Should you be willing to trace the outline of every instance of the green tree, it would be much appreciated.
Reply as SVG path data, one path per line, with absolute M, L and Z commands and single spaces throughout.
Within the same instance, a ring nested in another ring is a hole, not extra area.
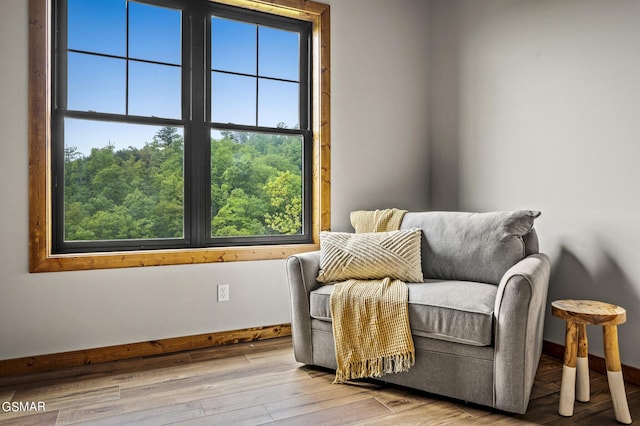
M 236 188 L 231 193 L 227 202 L 220 210 L 218 214 L 212 220 L 213 236 L 233 236 L 264 235 L 264 227 L 260 219 L 262 215 L 262 210 L 260 207 L 260 200 L 248 195 L 240 188 Z
M 108 142 L 104 147 L 94 148 L 85 156 L 74 147 L 65 148 L 65 239 L 70 240 L 179 238 L 184 236 L 184 141 L 176 128 L 164 127 L 142 146 L 117 150 Z M 219 139 L 211 138 L 211 214 L 212 236 L 244 236 L 300 233 L 302 228 L 302 142 L 299 136 L 224 131 Z
M 301 185 L 301 177 L 288 171 L 278 173 L 276 177 L 269 180 L 264 188 L 265 192 L 269 195 L 272 211 L 265 214 L 265 223 L 272 229 L 278 233 L 283 234 L 297 234 L 301 232 L 302 228 L 302 208 Z
M 183 140 L 176 128 L 166 127 L 159 130 L 155 136 L 140 149 L 133 147 L 116 151 L 113 145 L 109 144 L 101 148 L 93 148 L 88 156 L 84 157 L 73 146 L 65 150 L 65 238 L 72 241 L 76 240 L 160 238 L 181 237 L 184 231 L 183 208 L 184 191 L 183 152 Z

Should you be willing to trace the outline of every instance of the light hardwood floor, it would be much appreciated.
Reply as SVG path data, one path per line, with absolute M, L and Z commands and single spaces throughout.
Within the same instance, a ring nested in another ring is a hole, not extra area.
M 332 385 L 333 373 L 327 370 L 303 366 L 294 361 L 290 336 L 252 343 L 239 344 L 176 354 L 90 365 L 43 373 L 0 379 L 0 401 L 45 402 L 47 411 L 36 413 L 0 411 L 0 425 L 65 425 L 72 424 L 95 425 L 239 425 L 243 424 L 314 425 L 318 424 L 335 425 L 359 424 L 374 425 L 469 425 L 543 424 L 554 425 L 597 425 L 616 424 L 606 379 L 602 374 L 591 372 L 591 403 L 576 402 L 574 416 L 566 419 L 557 414 L 562 365 L 559 360 L 543 355 L 538 371 L 527 415 L 510 415 L 481 407 L 408 389 L 368 382 L 345 385 Z M 626 392 L 634 424 L 640 425 L 640 387 L 627 383 Z

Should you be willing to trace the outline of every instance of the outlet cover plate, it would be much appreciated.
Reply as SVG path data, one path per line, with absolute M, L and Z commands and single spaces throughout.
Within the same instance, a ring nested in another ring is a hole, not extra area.
M 218 302 L 222 302 L 229 301 L 229 285 L 227 284 L 219 284 L 217 287 L 217 296 Z

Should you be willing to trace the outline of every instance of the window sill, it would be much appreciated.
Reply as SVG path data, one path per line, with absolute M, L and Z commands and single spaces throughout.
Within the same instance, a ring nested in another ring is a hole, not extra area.
M 50 255 L 31 266 L 30 272 L 53 272 L 120 268 L 190 264 L 213 263 L 260 260 L 284 259 L 291 255 L 320 249 L 317 244 L 292 244 L 286 245 L 252 246 L 195 249 L 134 251 L 101 253 Z

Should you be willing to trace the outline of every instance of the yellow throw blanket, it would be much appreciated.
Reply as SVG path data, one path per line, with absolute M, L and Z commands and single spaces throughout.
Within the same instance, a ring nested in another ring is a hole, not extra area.
M 338 366 L 334 383 L 340 383 L 352 379 L 371 377 L 380 377 L 384 374 L 408 371 L 415 361 L 415 350 L 410 330 L 408 314 L 408 288 L 403 281 L 385 278 L 381 280 L 349 280 L 335 284 L 330 301 L 336 356 Z M 351 218 L 356 232 L 376 232 L 397 230 L 406 211 L 390 209 L 370 212 L 353 212 Z
M 403 218 L 407 211 L 393 208 L 394 209 L 389 209 L 370 211 L 355 211 L 351 213 L 351 223 L 357 233 L 394 231 L 399 229 Z

